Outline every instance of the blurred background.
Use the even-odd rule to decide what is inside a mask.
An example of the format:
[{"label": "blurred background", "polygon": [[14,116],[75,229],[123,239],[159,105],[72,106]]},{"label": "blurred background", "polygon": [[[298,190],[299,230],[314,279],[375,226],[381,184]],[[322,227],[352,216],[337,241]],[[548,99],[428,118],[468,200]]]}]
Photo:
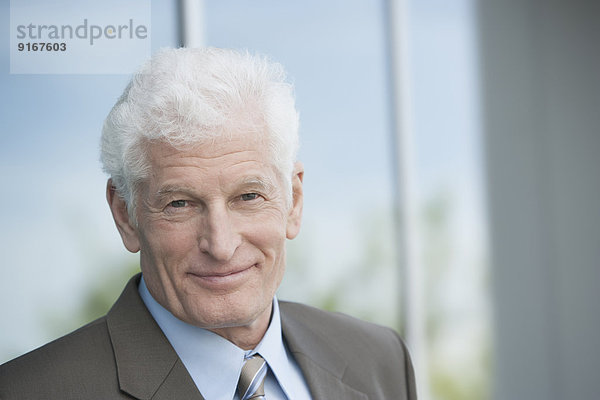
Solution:
[{"label": "blurred background", "polygon": [[[468,0],[305,0],[301,2],[221,0],[155,1],[151,1],[151,48],[186,46],[234,47],[264,53],[285,66],[295,86],[301,121],[301,159],[306,167],[304,220],[301,235],[288,245],[288,270],[278,296],[349,314],[396,328],[406,338],[416,367],[420,399],[596,399],[600,390],[600,311],[600,215],[598,207],[600,196],[600,52],[600,3],[589,1],[526,0],[495,2]],[[2,0],[0,87],[0,317],[0,363],[9,360],[104,314],[138,267],[137,257],[124,250],[104,199],[105,181],[98,158],[102,121],[130,79],[129,75],[69,74],[59,75],[11,74],[9,66],[10,1]]]}]

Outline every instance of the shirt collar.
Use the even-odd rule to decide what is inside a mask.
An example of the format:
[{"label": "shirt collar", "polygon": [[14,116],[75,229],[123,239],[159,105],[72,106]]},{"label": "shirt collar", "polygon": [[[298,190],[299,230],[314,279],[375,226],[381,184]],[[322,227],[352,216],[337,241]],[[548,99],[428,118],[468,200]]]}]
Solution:
[{"label": "shirt collar", "polygon": [[294,398],[291,395],[294,391],[293,369],[295,365],[284,345],[282,334],[279,306],[276,298],[273,299],[273,310],[271,322],[263,338],[254,350],[246,352],[246,356],[252,355],[258,353],[266,360],[270,370],[275,377],[281,388],[289,399]]},{"label": "shirt collar", "polygon": [[263,338],[256,348],[249,351],[245,351],[222,337],[210,331],[185,323],[174,316],[154,299],[148,290],[143,277],[138,288],[140,295],[146,306],[171,344],[188,371],[197,386],[205,398],[215,399],[222,398],[233,399],[237,383],[245,357],[258,353],[265,359],[271,371],[288,398],[293,390],[294,383],[292,376],[294,365],[283,343],[278,302],[274,297],[271,322]]}]

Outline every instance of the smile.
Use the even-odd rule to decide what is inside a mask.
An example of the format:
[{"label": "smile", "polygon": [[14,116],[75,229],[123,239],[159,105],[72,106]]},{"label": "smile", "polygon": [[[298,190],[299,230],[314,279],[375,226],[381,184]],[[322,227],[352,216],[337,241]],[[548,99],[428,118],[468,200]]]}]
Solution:
[{"label": "smile", "polygon": [[229,287],[237,286],[245,281],[250,274],[252,269],[259,266],[256,263],[250,266],[242,269],[237,269],[233,271],[223,272],[199,273],[187,273],[197,283],[201,286],[211,289],[225,289]]}]

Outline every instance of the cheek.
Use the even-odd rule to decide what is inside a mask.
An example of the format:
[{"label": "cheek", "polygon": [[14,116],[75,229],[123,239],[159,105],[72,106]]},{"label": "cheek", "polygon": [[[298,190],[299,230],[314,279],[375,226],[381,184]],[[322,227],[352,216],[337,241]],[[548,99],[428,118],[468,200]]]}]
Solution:
[{"label": "cheek", "polygon": [[195,232],[182,224],[181,226],[158,226],[153,229],[147,229],[141,237],[141,255],[156,266],[161,265],[164,269],[172,268],[178,264],[177,261],[188,257],[192,251],[196,248]]},{"label": "cheek", "polygon": [[285,232],[280,229],[269,231],[264,231],[261,237],[262,245],[262,250],[269,261],[269,268],[267,272],[270,277],[268,278],[277,282],[281,281],[285,267],[285,260],[286,256],[285,247]]},{"label": "cheek", "polygon": [[250,231],[251,233],[249,240],[254,246],[260,249],[268,256],[272,258],[279,257],[285,246],[285,226],[279,218],[266,219],[266,218],[257,223],[253,224]]}]

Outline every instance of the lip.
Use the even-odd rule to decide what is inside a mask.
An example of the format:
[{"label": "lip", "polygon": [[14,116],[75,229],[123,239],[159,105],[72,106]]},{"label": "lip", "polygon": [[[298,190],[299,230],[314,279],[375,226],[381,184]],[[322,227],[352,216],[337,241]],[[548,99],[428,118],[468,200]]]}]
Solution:
[{"label": "lip", "polygon": [[188,275],[201,286],[211,289],[225,289],[238,286],[245,281],[251,272],[252,269],[258,266],[257,264],[252,264],[250,266],[230,271],[218,272],[210,273],[188,272]]}]

